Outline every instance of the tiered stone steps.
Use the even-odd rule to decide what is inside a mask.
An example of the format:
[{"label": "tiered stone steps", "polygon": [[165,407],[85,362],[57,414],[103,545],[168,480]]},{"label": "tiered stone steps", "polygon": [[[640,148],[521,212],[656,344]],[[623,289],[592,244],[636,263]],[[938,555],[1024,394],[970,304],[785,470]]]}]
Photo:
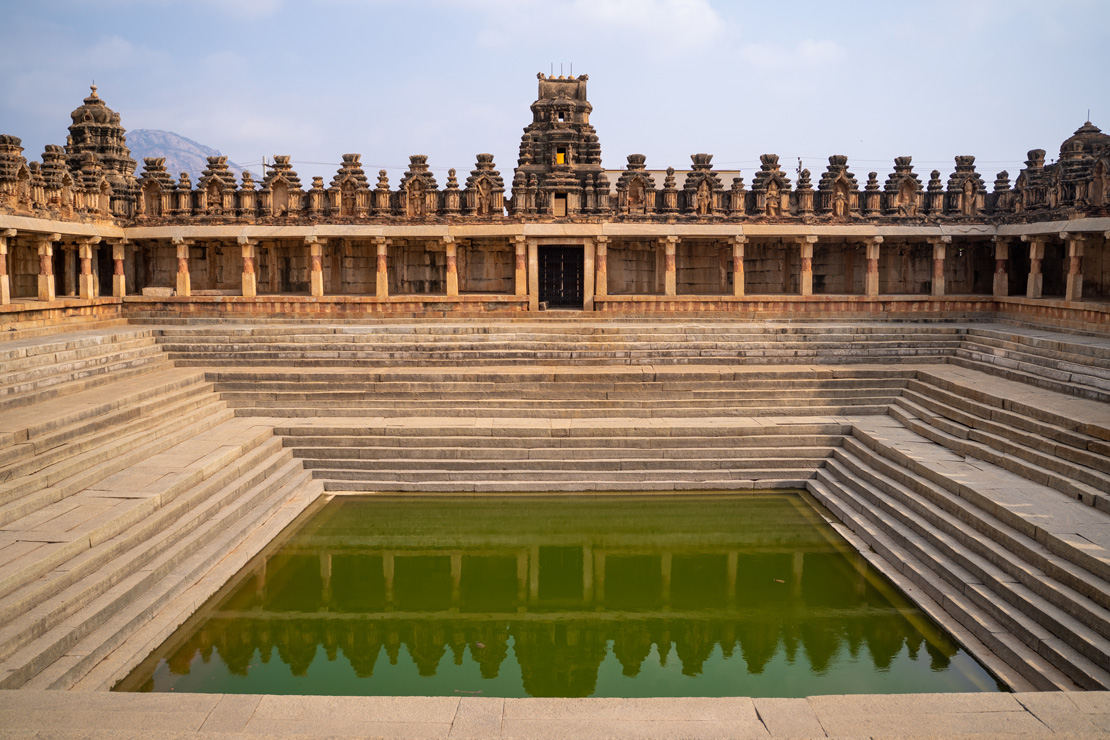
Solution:
[{"label": "tiered stone steps", "polygon": [[1032,329],[1016,330],[972,326],[968,328],[962,346],[956,350],[950,361],[954,364],[976,369],[1045,388],[1104,402],[1110,402],[1110,346],[1104,338],[1063,336],[1056,333]]},{"label": "tiered stone steps", "polygon": [[0,344],[0,412],[39,402],[51,397],[64,394],[173,366],[158,345],[151,329],[113,329],[90,331],[40,339],[28,339]]},{"label": "tiered stone steps", "polygon": [[[274,434],[272,421],[236,418],[197,371],[169,369],[56,396],[44,391],[40,402],[10,410],[0,417],[0,689],[27,686],[64,689],[85,676],[120,646],[159,615],[163,637],[177,625],[164,616],[167,606],[186,592],[252,532],[268,521],[284,525],[320,493],[320,488]],[[192,593],[181,620],[195,607],[197,595]]]},{"label": "tiered stone steps", "polygon": [[[907,581],[928,594],[988,648],[1004,659],[1017,675],[1041,690],[1110,687],[1110,539],[1110,517],[1068,497],[982,461],[949,451],[891,420],[875,417],[853,423],[853,430],[806,488]],[[1075,535],[1076,522],[1103,536],[1087,542]]]},{"label": "tiered stone steps", "polygon": [[405,416],[551,418],[634,418],[874,414],[884,413],[913,374],[894,371],[843,371],[785,368],[774,374],[745,372],[726,367],[702,366],[656,372],[648,369],[614,367],[555,369],[486,366],[437,371],[317,372],[297,368],[210,372],[221,397],[239,413],[283,417],[325,416],[380,417]]},{"label": "tiered stone steps", "polygon": [[219,327],[163,327],[159,332],[161,345],[179,366],[237,367],[294,364],[300,367],[407,366],[435,367],[526,362],[539,365],[702,364],[732,363],[789,364],[817,362],[829,364],[884,360],[891,362],[933,361],[953,353],[960,344],[961,329],[939,325],[901,325],[893,329],[882,326],[750,324],[740,322],[631,324],[583,321],[566,323],[432,324],[345,326],[262,325]]},{"label": "tiered stone steps", "polygon": [[421,491],[430,492],[717,490],[800,488],[813,475],[847,428],[837,423],[811,423],[800,417],[775,426],[719,418],[702,426],[695,419],[662,425],[644,425],[617,419],[606,419],[601,426],[588,421],[530,425],[505,417],[484,426],[452,426],[449,419],[426,419],[419,423],[386,426],[368,423],[347,427],[326,425],[324,419],[311,426],[279,426],[276,431],[329,491]]}]

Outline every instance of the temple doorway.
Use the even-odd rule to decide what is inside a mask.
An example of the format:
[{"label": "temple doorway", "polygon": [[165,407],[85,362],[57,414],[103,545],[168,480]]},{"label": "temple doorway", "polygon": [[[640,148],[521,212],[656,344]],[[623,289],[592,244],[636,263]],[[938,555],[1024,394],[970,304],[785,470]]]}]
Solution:
[{"label": "temple doorway", "polygon": [[551,308],[574,309],[582,309],[584,305],[584,248],[580,246],[540,246],[538,255],[539,267],[539,301],[544,302]]}]

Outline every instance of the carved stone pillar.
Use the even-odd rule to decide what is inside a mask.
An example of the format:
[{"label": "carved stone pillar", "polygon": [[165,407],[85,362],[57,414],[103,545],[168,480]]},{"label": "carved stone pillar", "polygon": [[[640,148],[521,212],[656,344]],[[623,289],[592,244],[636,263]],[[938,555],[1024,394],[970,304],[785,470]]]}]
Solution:
[{"label": "carved stone pillar", "polygon": [[192,240],[186,240],[180,237],[174,237],[171,242],[176,246],[177,261],[176,288],[176,293],[178,296],[187,297],[191,295],[191,284],[188,261],[189,259],[189,249],[192,243]]},{"label": "carved stone pillar", "polygon": [[610,238],[606,236],[597,236],[595,242],[595,296],[603,298],[608,295],[607,288],[608,283],[607,276],[607,246]]},{"label": "carved stone pillar", "polygon": [[13,240],[17,233],[16,229],[7,229],[0,232],[0,305],[9,305],[11,302],[11,295],[10,278],[8,268],[8,262],[9,240]]},{"label": "carved stone pillar", "polygon": [[126,280],[124,266],[124,262],[127,245],[127,239],[121,239],[112,243],[113,257],[113,296],[117,298],[122,298],[126,296]]},{"label": "carved stone pillar", "polygon": [[80,298],[88,300],[94,298],[96,293],[96,281],[92,270],[93,256],[93,247],[101,241],[101,237],[87,237],[78,239],[80,265],[79,284],[78,290]]},{"label": "carved stone pillar", "polygon": [[732,249],[733,296],[739,297],[745,295],[745,280],[744,257],[745,245],[748,240],[746,236],[735,236],[730,238]]},{"label": "carved stone pillar", "polygon": [[528,261],[528,285],[529,311],[534,312],[538,312],[539,308],[539,287],[538,264],[538,246],[535,239],[530,239],[527,241]]},{"label": "carved stone pillar", "polygon": [[380,299],[388,298],[389,294],[388,277],[388,253],[389,239],[377,236],[374,240],[376,245],[376,297]]},{"label": "carved stone pillar", "polygon": [[1022,235],[1022,240],[1029,242],[1029,254],[1030,270],[1027,282],[1027,288],[1026,297],[1031,298],[1040,298],[1043,290],[1043,277],[1041,268],[1044,252],[1044,237],[1030,237]]},{"label": "carved stone pillar", "polygon": [[801,259],[799,288],[800,286],[800,295],[805,296],[811,296],[813,292],[813,248],[819,237],[812,235],[799,238],[800,255]]},{"label": "carved stone pillar", "polygon": [[42,301],[52,301],[56,299],[55,282],[53,270],[53,243],[61,239],[60,234],[39,235],[36,242],[40,265],[38,280],[38,299]]},{"label": "carved stone pillar", "polygon": [[522,235],[517,235],[513,237],[515,262],[514,273],[514,281],[515,295],[519,297],[528,295],[527,264],[527,246],[526,237]]},{"label": "carved stone pillar", "polygon": [[664,295],[669,296],[675,296],[677,285],[676,256],[676,248],[679,238],[675,236],[659,238],[664,250]]},{"label": "carved stone pillar", "polygon": [[595,270],[596,250],[596,241],[587,239],[584,245],[583,286],[583,311],[594,311],[595,284],[596,276]]},{"label": "carved stone pillar", "polygon": [[995,270],[993,278],[993,297],[1005,297],[1009,295],[1009,242],[1007,238],[995,236],[994,240],[995,246]]},{"label": "carved stone pillar", "polygon": [[459,294],[459,287],[457,261],[457,245],[453,237],[447,236],[442,238],[445,246],[446,258],[446,295],[450,297],[457,297]]},{"label": "carved stone pillar", "polygon": [[310,294],[314,297],[322,297],[324,293],[323,284],[323,239],[313,236],[307,236],[305,241],[309,248],[310,276]]},{"label": "carved stone pillar", "polygon": [[1082,300],[1083,286],[1082,263],[1084,244],[1084,236],[1080,234],[1061,233],[1061,237],[1067,246],[1068,272],[1067,271],[1065,301],[1077,301]]},{"label": "carved stone pillar", "polygon": [[945,278],[944,269],[946,254],[946,247],[951,241],[951,236],[937,237],[929,238],[929,242],[933,245],[933,263],[932,296],[945,296]]},{"label": "carved stone pillar", "polygon": [[78,250],[76,246],[62,245],[58,245],[57,248],[62,250],[63,259],[62,262],[62,291],[65,296],[79,296],[79,265]]},{"label": "carved stone pillar", "polygon": [[241,293],[243,297],[255,298],[257,294],[257,277],[255,267],[256,241],[245,237],[239,237],[238,242],[241,248],[242,258]]},{"label": "carved stone pillar", "polygon": [[873,298],[878,296],[880,291],[879,278],[879,259],[881,246],[884,238],[880,236],[875,236],[867,239],[865,242],[867,265],[865,277],[864,292],[865,296]]}]

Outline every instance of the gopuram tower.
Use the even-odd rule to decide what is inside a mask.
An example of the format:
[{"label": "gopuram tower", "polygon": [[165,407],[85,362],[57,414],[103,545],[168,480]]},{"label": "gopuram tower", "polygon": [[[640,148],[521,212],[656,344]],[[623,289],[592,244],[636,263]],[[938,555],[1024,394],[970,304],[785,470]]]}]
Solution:
[{"label": "gopuram tower", "polygon": [[524,129],[513,184],[513,211],[517,214],[539,214],[559,218],[608,212],[609,187],[601,165],[601,150],[597,134],[588,121],[593,106],[588,102],[586,92],[587,74],[576,77],[548,77],[539,73],[538,98],[531,106],[534,121]]}]

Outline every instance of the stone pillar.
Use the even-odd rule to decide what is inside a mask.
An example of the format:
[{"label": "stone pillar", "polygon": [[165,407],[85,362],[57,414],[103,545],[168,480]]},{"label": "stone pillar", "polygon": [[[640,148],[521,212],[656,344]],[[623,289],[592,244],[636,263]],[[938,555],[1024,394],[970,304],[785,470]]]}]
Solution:
[{"label": "stone pillar", "polygon": [[880,291],[879,278],[879,259],[881,246],[884,238],[880,236],[874,236],[865,240],[867,265],[865,277],[864,295],[871,298],[877,297]]},{"label": "stone pillar", "polygon": [[944,236],[929,238],[929,242],[933,245],[933,263],[932,296],[945,296],[945,281],[944,268],[946,253],[946,247],[951,241],[951,236]]},{"label": "stone pillar", "polygon": [[1005,297],[1009,295],[1009,243],[1007,238],[996,236],[993,239],[995,246],[995,270],[993,278],[993,297]]},{"label": "stone pillar", "polygon": [[380,299],[388,298],[389,294],[388,279],[388,253],[389,239],[377,236],[374,240],[376,245],[376,297]]},{"label": "stone pillar", "polygon": [[257,278],[255,268],[256,241],[242,236],[237,239],[241,249],[242,257],[241,296],[253,298],[257,296]]},{"label": "stone pillar", "polygon": [[65,296],[78,296],[80,293],[79,282],[79,265],[78,248],[74,246],[59,245],[58,248],[63,250],[63,268],[62,291]]},{"label": "stone pillar", "polygon": [[310,294],[314,297],[322,297],[324,293],[323,278],[323,245],[325,240],[315,236],[307,236],[305,242],[309,248],[310,278]]},{"label": "stone pillar", "polygon": [[126,239],[121,239],[112,243],[113,257],[113,296],[117,298],[122,298],[126,296],[126,280],[124,266],[125,253],[128,243]]},{"label": "stone pillar", "polygon": [[78,285],[78,293],[80,298],[88,300],[96,297],[96,281],[92,270],[93,256],[93,246],[101,241],[100,237],[85,237],[78,239],[78,244],[80,264],[80,271]]},{"label": "stone pillar", "polygon": [[733,263],[732,267],[733,279],[733,295],[737,297],[744,296],[745,291],[744,251],[747,240],[747,236],[735,236],[730,238],[730,242],[732,246],[732,257]]},{"label": "stone pillar", "polygon": [[459,294],[459,288],[457,264],[457,246],[453,237],[445,236],[443,239],[445,245],[446,257],[446,295],[450,297],[457,297]]},{"label": "stone pillar", "polygon": [[1062,233],[1061,237],[1067,246],[1067,264],[1068,268],[1066,280],[1066,288],[1065,301],[1082,301],[1083,286],[1082,263],[1084,244],[1084,236],[1080,234]]},{"label": "stone pillar", "polygon": [[677,285],[676,256],[676,248],[679,238],[675,236],[668,236],[660,239],[664,249],[664,268],[665,272],[664,285],[664,295],[669,296],[675,296]]},{"label": "stone pillar", "polygon": [[595,269],[595,263],[596,243],[592,240],[587,239],[584,245],[583,290],[583,311],[594,311],[595,283],[596,278]]},{"label": "stone pillar", "polygon": [[1044,253],[1044,237],[1030,237],[1023,235],[1022,240],[1029,242],[1029,254],[1030,270],[1027,282],[1027,288],[1026,297],[1031,298],[1041,298],[1043,285],[1043,276],[1041,270],[1041,264]]},{"label": "stone pillar", "polygon": [[607,287],[608,283],[607,276],[607,246],[610,238],[606,236],[599,236],[596,238],[595,257],[595,296],[603,298],[608,295]]},{"label": "stone pillar", "polygon": [[811,296],[813,292],[813,249],[814,245],[817,241],[818,237],[813,235],[809,235],[799,238],[800,255],[801,259],[799,288],[800,286],[800,295],[805,296]]},{"label": "stone pillar", "polygon": [[0,232],[0,305],[9,305],[11,302],[11,293],[10,278],[7,265],[8,261],[9,241],[14,239],[17,233],[16,229],[5,229]]},{"label": "stone pillar", "polygon": [[192,240],[185,240],[179,237],[174,237],[171,242],[176,246],[177,259],[178,265],[176,279],[176,295],[186,297],[191,296],[191,283],[188,263],[189,255],[189,249],[192,243]]},{"label": "stone pillar", "polygon": [[517,235],[513,237],[513,242],[515,246],[515,279],[514,283],[516,296],[521,297],[528,295],[527,244],[526,237],[522,235]]},{"label": "stone pillar", "polygon": [[52,301],[56,299],[55,286],[55,280],[53,270],[53,243],[61,239],[60,234],[50,234],[37,236],[37,249],[40,261],[40,268],[38,278],[38,299],[42,301]]},{"label": "stone pillar", "polygon": [[539,308],[539,287],[538,264],[538,246],[535,239],[529,239],[527,242],[528,258],[528,285],[529,311],[534,312],[538,312]]}]

